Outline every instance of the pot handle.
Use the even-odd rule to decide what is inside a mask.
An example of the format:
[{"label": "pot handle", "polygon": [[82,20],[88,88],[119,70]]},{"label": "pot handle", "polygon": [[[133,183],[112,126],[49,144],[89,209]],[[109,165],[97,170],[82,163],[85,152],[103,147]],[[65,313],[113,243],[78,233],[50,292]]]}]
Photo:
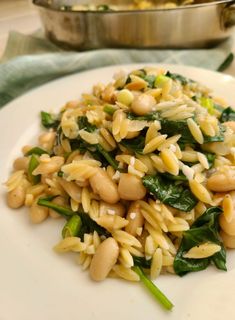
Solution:
[{"label": "pot handle", "polygon": [[227,5],[224,9],[223,14],[223,24],[225,28],[230,28],[234,26],[235,26],[235,2],[233,1],[232,3]]}]

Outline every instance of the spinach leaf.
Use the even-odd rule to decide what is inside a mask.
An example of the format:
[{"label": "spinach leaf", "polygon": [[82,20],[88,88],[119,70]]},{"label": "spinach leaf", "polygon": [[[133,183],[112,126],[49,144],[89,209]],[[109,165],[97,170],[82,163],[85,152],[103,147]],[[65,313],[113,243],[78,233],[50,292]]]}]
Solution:
[{"label": "spinach leaf", "polygon": [[171,310],[174,306],[172,303],[158,287],[150,280],[144,272],[141,267],[137,266],[133,266],[133,271],[137,273],[139,276],[140,280],[147,290],[152,294],[153,298],[159,302],[166,310]]},{"label": "spinach leaf", "polygon": [[[225,109],[223,109],[225,108],[220,105],[214,102],[214,108],[218,111],[222,113]],[[222,122],[222,121],[221,120],[221,122]]]},{"label": "spinach leaf", "polygon": [[134,152],[142,154],[145,146],[145,137],[141,135],[138,136],[138,137],[131,139],[123,139],[120,143],[129,150],[133,151]]},{"label": "spinach leaf", "polygon": [[67,221],[62,230],[62,236],[63,238],[70,237],[77,237],[80,231],[82,224],[82,223],[81,219],[79,215],[72,215],[68,221]]},{"label": "spinach leaf", "polygon": [[151,265],[152,259],[147,260],[146,258],[142,257],[133,256],[134,265],[137,266],[147,269],[150,269]]},{"label": "spinach leaf", "polygon": [[76,214],[76,212],[73,212],[70,208],[59,205],[51,201],[57,196],[49,196],[47,197],[43,197],[38,199],[37,203],[38,205],[46,207],[52,209],[62,216],[67,219]]},{"label": "spinach leaf", "polygon": [[71,149],[72,151],[77,150],[78,150],[83,154],[87,151],[94,152],[96,151],[96,147],[95,149],[94,145],[90,145],[83,140],[79,137],[78,137],[74,139],[72,139],[71,138],[70,143]]},{"label": "spinach leaf", "polygon": [[138,116],[133,113],[129,112],[128,114],[127,112],[127,118],[131,120],[148,121],[150,121],[159,120],[159,116],[157,112],[150,113],[142,116]]},{"label": "spinach leaf", "polygon": [[[171,121],[173,120],[162,119],[161,122],[161,133],[166,134],[168,134],[168,136],[172,136],[178,134],[182,135],[181,136],[180,140],[179,138],[179,143],[182,144],[197,144],[196,140],[195,140],[190,131],[187,124],[187,121],[185,120]],[[212,137],[204,135],[204,143],[215,142],[220,142],[224,141],[224,133],[225,129],[224,126],[220,125],[220,131],[218,135]]]},{"label": "spinach leaf", "polygon": [[78,215],[80,218],[82,223],[80,227],[79,228],[79,232],[78,236],[82,238],[83,239],[85,233],[92,233],[96,230],[99,235],[103,235],[109,238],[110,234],[105,228],[104,228],[100,226],[93,220],[92,220],[88,214],[81,211],[73,212],[70,208],[64,207],[55,203],[54,204],[51,200],[56,197],[54,196],[51,197],[39,198],[37,204],[54,210],[61,215],[67,219],[71,219],[71,216]]},{"label": "spinach leaf", "polygon": [[48,152],[43,149],[39,147],[34,147],[28,151],[25,155],[27,156],[35,154],[35,155],[39,155],[39,156],[43,154],[48,154]]},{"label": "spinach leaf", "polygon": [[83,129],[89,132],[94,132],[96,130],[96,126],[88,122],[88,120],[86,116],[82,116],[78,118],[78,123],[80,131],[82,129]]},{"label": "spinach leaf", "polygon": [[[77,147],[79,150],[84,152],[88,150],[88,151],[92,152],[93,157],[97,160],[101,161],[103,165],[108,163],[109,164],[116,170],[118,169],[118,164],[116,160],[112,157],[111,153],[104,150],[100,144],[92,145],[81,139],[81,137],[78,137],[74,142]],[[96,130],[96,126],[89,123],[87,117],[83,116],[78,119],[79,128],[85,130],[89,132],[93,132]],[[72,146],[74,147],[74,145],[72,142]]]},{"label": "spinach leaf", "polygon": [[[174,270],[177,275],[182,276],[190,272],[200,271],[205,269],[209,266],[210,262],[208,258],[200,259],[189,259],[183,258],[183,255],[185,251],[187,251],[186,247],[190,249],[190,245],[187,244],[190,243],[190,234],[185,235],[184,231],[184,236],[182,240],[181,244],[174,261]],[[192,243],[196,243],[196,241]]]},{"label": "spinach leaf", "polygon": [[[219,232],[219,227],[218,218],[222,210],[218,207],[210,207],[206,212],[195,221],[191,227],[191,229],[184,232],[182,241],[174,261],[174,270],[178,275],[182,276],[189,272],[198,271],[202,270],[207,268],[210,263],[213,262],[217,268],[222,270],[226,270],[226,253],[223,245],[220,239]],[[212,256],[207,258],[197,259],[192,259],[184,258],[183,256],[185,252],[189,251],[192,247],[200,245],[205,242],[210,242],[218,244],[221,246],[221,250]]]},{"label": "spinach leaf", "polygon": [[143,185],[147,188],[149,192],[153,194],[155,198],[170,206],[183,211],[187,212],[193,209],[196,205],[198,201],[194,196],[188,187],[181,184],[177,184],[165,178],[163,178],[159,175],[152,176],[147,175],[142,178]]},{"label": "spinach leaf", "polygon": [[59,172],[58,170],[57,176],[59,177],[63,177],[64,176],[64,172],[60,170]]},{"label": "spinach leaf", "polygon": [[213,115],[215,111],[214,109],[215,109],[213,100],[210,98],[203,96],[198,99],[200,101],[198,101],[200,105],[206,109],[207,109],[208,113],[212,114]]},{"label": "spinach leaf", "polygon": [[51,128],[57,128],[59,126],[60,120],[58,119],[53,115],[49,113],[42,111],[41,112],[41,123],[44,127],[48,129]]},{"label": "spinach leaf", "polygon": [[223,71],[230,66],[230,65],[233,61],[234,57],[234,54],[230,52],[223,62],[221,64],[217,69],[216,71],[222,72]]},{"label": "spinach leaf", "polygon": [[166,172],[161,174],[161,176],[167,178],[168,180],[175,181],[188,181],[187,177],[182,173],[182,172],[181,170],[177,176],[176,176]]},{"label": "spinach leaf", "polygon": [[142,78],[148,83],[148,87],[150,88],[154,88],[155,80],[156,80],[156,76],[154,75],[147,75]]},{"label": "spinach leaf", "polygon": [[104,104],[103,110],[104,112],[111,116],[112,116],[117,109],[118,108],[114,108],[116,107],[110,104],[106,104],[105,106]]},{"label": "spinach leaf", "polygon": [[220,120],[219,118],[220,122],[224,123],[223,122],[231,121],[235,121],[235,109],[234,111],[231,107],[227,107],[227,108],[223,110],[220,116]]},{"label": "spinach leaf", "polygon": [[33,153],[32,155],[29,162],[28,169],[28,174],[29,180],[33,183],[31,184],[36,184],[40,182],[41,176],[42,175],[33,175],[34,168],[35,170],[39,164],[39,162],[37,158]]},{"label": "spinach leaf", "polygon": [[[130,82],[131,84],[131,79],[130,74],[129,74],[126,80],[125,85],[129,84]],[[117,89],[121,89],[124,87],[121,87]]]},{"label": "spinach leaf", "polygon": [[172,79],[173,80],[177,80],[183,85],[185,85],[189,83],[193,83],[196,82],[192,80],[181,75],[176,73],[172,73],[169,71],[167,71],[166,76]]},{"label": "spinach leaf", "polygon": [[100,11],[112,11],[112,9],[106,4],[101,4],[97,6],[97,10]]},{"label": "spinach leaf", "polygon": [[[79,137],[75,139],[71,139],[70,142],[71,149],[72,151],[77,150],[79,150],[81,154],[83,154],[87,151],[89,151],[94,159],[101,162],[104,167],[108,166],[110,164],[113,166],[114,163],[117,164],[115,161],[116,160],[112,158],[112,153],[110,152],[105,151],[100,145],[92,145],[83,140]],[[111,163],[112,159],[113,160],[112,165]],[[109,159],[109,161],[106,160]]]},{"label": "spinach leaf", "polygon": [[205,211],[192,225],[191,228],[197,228],[202,226],[208,223],[209,223],[215,227],[217,230],[219,227],[218,217],[222,211],[223,210],[219,207],[211,207]]},{"label": "spinach leaf", "polygon": [[164,119],[162,119],[161,122],[161,133],[164,134],[168,134],[168,136],[173,136],[179,134],[181,135],[180,142],[180,143],[187,144],[195,144],[196,142],[189,129],[187,124],[186,120],[180,120],[176,121]]},{"label": "spinach leaf", "polygon": [[93,233],[95,230],[100,236],[102,235],[106,237],[110,237],[110,233],[104,228],[100,226],[93,220],[92,220],[88,214],[83,212],[79,212],[78,215],[80,216],[82,223],[78,236],[83,240],[85,232],[86,233]]},{"label": "spinach leaf", "polygon": [[204,154],[207,158],[209,164],[209,168],[211,168],[213,166],[216,156],[215,154],[211,153],[202,152],[204,153]]},{"label": "spinach leaf", "polygon": [[[120,170],[118,168],[118,163],[115,159],[110,152],[108,152],[105,150],[103,148],[100,144],[95,145],[96,147],[97,152],[99,152],[104,158],[108,163],[109,164],[116,170]],[[105,161],[102,161],[102,165],[104,162]]]}]

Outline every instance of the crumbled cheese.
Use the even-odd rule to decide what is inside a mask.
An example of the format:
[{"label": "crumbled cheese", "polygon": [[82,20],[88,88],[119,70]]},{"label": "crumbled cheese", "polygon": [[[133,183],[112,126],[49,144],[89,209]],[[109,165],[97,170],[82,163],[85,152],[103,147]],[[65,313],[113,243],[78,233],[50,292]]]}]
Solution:
[{"label": "crumbled cheese", "polygon": [[184,163],[179,160],[178,162],[180,170],[181,169],[182,171],[182,167],[184,166]]},{"label": "crumbled cheese", "polygon": [[208,169],[209,169],[209,165],[208,161],[206,157],[203,153],[199,152],[197,152],[198,159],[200,163],[203,167],[203,168]]},{"label": "crumbled cheese", "polygon": [[130,164],[128,167],[128,173],[135,175],[138,177],[142,178],[144,175],[144,173],[137,170],[132,166]]},{"label": "crumbled cheese", "polygon": [[161,204],[159,203],[155,203],[153,206],[155,210],[159,211],[160,213],[161,211]]},{"label": "crumbled cheese", "polygon": [[193,179],[195,173],[193,169],[186,165],[183,165],[182,167],[182,171],[185,176],[186,176],[189,181]]},{"label": "crumbled cheese", "polygon": [[112,177],[113,180],[119,180],[120,178],[120,171],[119,173],[118,169]]},{"label": "crumbled cheese", "polygon": [[169,147],[169,151],[170,150],[174,153],[175,153],[177,149],[175,145],[173,144],[172,143]]},{"label": "crumbled cheese", "polygon": [[134,166],[135,162],[135,157],[131,157],[130,160],[130,165],[133,166]]},{"label": "crumbled cheese", "polygon": [[115,215],[115,210],[111,209],[107,209],[107,214],[111,215]]},{"label": "crumbled cheese", "polygon": [[130,219],[133,220],[136,218],[136,213],[135,212],[131,212],[130,215]]}]

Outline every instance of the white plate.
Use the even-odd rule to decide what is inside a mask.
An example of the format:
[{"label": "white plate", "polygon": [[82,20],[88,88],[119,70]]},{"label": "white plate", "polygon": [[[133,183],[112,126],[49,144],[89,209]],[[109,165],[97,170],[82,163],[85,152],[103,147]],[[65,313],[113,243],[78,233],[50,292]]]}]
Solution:
[{"label": "white plate", "polygon": [[[121,319],[148,320],[158,319],[179,320],[211,320],[234,319],[235,269],[235,252],[228,252],[227,272],[222,272],[212,267],[205,271],[188,275],[182,278],[170,275],[163,275],[155,282],[175,305],[173,312],[165,312],[152,298],[139,283],[131,283],[115,279],[109,279],[101,283],[95,283],[90,280],[87,272],[82,272],[70,255],[56,255],[51,248],[60,238],[61,227],[63,223],[50,219],[40,225],[32,225],[29,221],[26,208],[18,210],[10,210],[5,203],[5,190],[1,185],[0,240],[0,320],[74,320],[80,319],[87,320],[91,319],[104,320],[108,319],[117,320]],[[98,82],[108,82],[115,71],[120,70],[120,65],[77,74],[52,82],[30,92],[9,104],[0,111],[1,140],[0,161],[1,183],[5,182],[11,169],[12,160],[19,154],[22,146],[31,142],[39,132],[39,110],[58,110],[66,101],[75,99],[83,92],[89,92],[92,85]],[[162,65],[165,68],[200,81],[215,90],[216,94],[225,97],[230,104],[235,103],[235,79],[229,76],[205,70],[184,66]],[[124,69],[140,68],[144,65],[128,65]]]}]

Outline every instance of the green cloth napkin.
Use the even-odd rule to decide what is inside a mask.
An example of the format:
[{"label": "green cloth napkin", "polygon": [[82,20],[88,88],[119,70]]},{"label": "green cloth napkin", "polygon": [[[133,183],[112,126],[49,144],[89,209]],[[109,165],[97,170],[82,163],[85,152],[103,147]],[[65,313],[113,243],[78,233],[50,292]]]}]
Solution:
[{"label": "green cloth napkin", "polygon": [[231,52],[232,44],[232,40],[227,40],[216,47],[209,49],[171,50],[149,49],[104,49],[81,52],[70,52],[64,51],[44,38],[40,31],[32,35],[24,35],[17,32],[11,32],[10,34],[5,52],[1,60],[0,69],[0,107],[1,107],[15,98],[31,89],[54,79],[70,74],[86,70],[110,65],[136,63],[163,63],[182,64],[201,67],[209,69],[216,70],[224,62]]}]

